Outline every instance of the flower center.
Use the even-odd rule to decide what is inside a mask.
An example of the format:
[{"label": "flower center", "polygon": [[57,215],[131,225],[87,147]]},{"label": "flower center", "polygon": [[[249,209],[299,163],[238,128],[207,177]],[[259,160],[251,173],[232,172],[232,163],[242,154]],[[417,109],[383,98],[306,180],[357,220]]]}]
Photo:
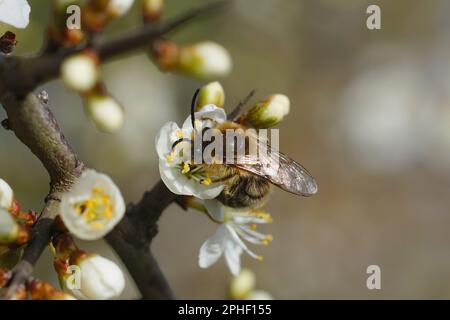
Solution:
[{"label": "flower center", "polygon": [[98,188],[91,189],[91,197],[85,200],[74,205],[76,211],[90,226],[93,230],[98,230],[103,228],[106,220],[112,219],[113,215],[113,207],[110,196],[106,194],[103,190]]}]

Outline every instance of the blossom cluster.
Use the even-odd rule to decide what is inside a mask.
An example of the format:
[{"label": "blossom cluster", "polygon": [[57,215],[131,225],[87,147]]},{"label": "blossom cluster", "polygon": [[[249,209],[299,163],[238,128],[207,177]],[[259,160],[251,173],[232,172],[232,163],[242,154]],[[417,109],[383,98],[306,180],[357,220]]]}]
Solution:
[{"label": "blossom cluster", "polygon": [[[202,210],[207,213],[212,220],[220,224],[215,234],[202,245],[199,254],[199,266],[205,269],[213,264],[223,255],[232,274],[238,275],[241,268],[240,257],[243,252],[258,260],[262,260],[262,256],[258,255],[251,251],[243,240],[256,245],[268,245],[272,239],[272,235],[266,235],[256,230],[258,224],[265,224],[272,221],[271,216],[259,207],[253,207],[236,209],[225,206],[217,199],[224,189],[224,183],[220,176],[214,176],[206,166],[195,162],[191,152],[185,152],[192,147],[195,134],[205,128],[210,128],[214,125],[220,125],[227,121],[227,115],[222,107],[225,100],[225,94],[222,86],[217,81],[206,85],[200,89],[195,107],[194,120],[189,116],[184,122],[181,128],[174,122],[168,122],[161,128],[156,138],[155,144],[159,159],[159,168],[161,177],[169,190],[176,194],[193,198],[186,200],[188,206]],[[278,94],[271,96],[255,105],[240,121],[245,124],[254,128],[270,127],[280,122],[289,111],[289,101],[286,96]]]}]

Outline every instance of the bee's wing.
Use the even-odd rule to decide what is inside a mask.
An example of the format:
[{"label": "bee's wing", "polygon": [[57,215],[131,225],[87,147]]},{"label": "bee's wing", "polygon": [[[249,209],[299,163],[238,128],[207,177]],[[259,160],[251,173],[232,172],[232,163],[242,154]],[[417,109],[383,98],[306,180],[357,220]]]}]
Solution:
[{"label": "bee's wing", "polygon": [[239,168],[250,172],[267,179],[271,182],[284,190],[298,195],[307,196],[315,194],[318,189],[316,182],[312,176],[304,167],[294,160],[282,153],[268,146],[266,154],[257,156],[247,155],[236,157],[236,163],[233,165]]}]

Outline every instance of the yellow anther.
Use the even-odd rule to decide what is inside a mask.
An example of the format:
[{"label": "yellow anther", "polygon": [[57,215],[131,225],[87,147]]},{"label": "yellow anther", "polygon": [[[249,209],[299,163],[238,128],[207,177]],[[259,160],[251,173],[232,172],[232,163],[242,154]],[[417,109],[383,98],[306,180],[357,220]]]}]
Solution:
[{"label": "yellow anther", "polygon": [[181,130],[177,130],[176,133],[176,137],[181,139],[182,137],[183,139],[184,135],[182,131]]},{"label": "yellow anther", "polygon": [[252,230],[256,230],[257,229],[257,225],[255,224],[251,224],[250,227]]},{"label": "yellow anther", "polygon": [[262,245],[267,246],[269,245],[269,240],[265,239],[263,240],[262,241]]},{"label": "yellow anther", "polygon": [[93,230],[103,229],[104,225],[100,220],[106,219],[108,220],[113,218],[114,213],[113,208],[110,197],[101,189],[97,188],[93,188],[91,191],[91,197],[82,202],[74,204],[74,209],[81,217],[84,221],[88,223]]},{"label": "yellow anther", "polygon": [[185,174],[189,172],[190,170],[190,166],[188,165],[190,164],[184,163],[182,171],[182,174]]},{"label": "yellow anther", "polygon": [[91,223],[90,226],[91,229],[94,230],[100,230],[104,228],[104,225],[103,224],[99,222],[94,222],[96,223]]},{"label": "yellow anther", "polygon": [[273,241],[273,236],[270,234],[266,236],[266,239],[269,241]]},{"label": "yellow anther", "polygon": [[256,259],[261,262],[265,259],[264,258],[263,256],[257,256]]},{"label": "yellow anther", "polygon": [[174,160],[173,154],[170,154],[166,156],[166,158],[167,162],[172,163]]},{"label": "yellow anther", "polygon": [[207,178],[203,179],[201,183],[206,186],[207,186],[211,185],[212,181],[210,178]]}]

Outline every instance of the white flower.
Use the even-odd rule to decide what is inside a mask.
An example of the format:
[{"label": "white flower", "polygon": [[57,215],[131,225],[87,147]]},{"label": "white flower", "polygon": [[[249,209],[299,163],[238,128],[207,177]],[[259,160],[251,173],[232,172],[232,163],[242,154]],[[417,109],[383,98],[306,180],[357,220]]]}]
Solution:
[{"label": "white flower", "polygon": [[112,97],[105,95],[101,95],[93,94],[87,96],[85,102],[85,109],[87,114],[97,128],[105,132],[111,133],[121,128],[123,124],[124,120],[124,112],[122,106],[117,103]]},{"label": "white flower", "polygon": [[127,13],[132,6],[134,2],[134,0],[110,0],[108,6],[108,11],[114,16],[122,16]]},{"label": "white flower", "polygon": [[255,290],[251,292],[250,293],[246,298],[246,300],[272,300],[274,299],[273,296],[269,293],[265,291],[261,290]]},{"label": "white flower", "polygon": [[272,239],[272,235],[264,235],[256,230],[256,224],[261,224],[271,222],[271,216],[267,213],[251,209],[239,211],[225,206],[222,210],[210,212],[211,216],[217,220],[224,216],[223,222],[214,235],[203,244],[200,250],[199,257],[199,266],[202,268],[207,268],[214,264],[223,254],[230,270],[233,275],[237,276],[240,271],[240,256],[243,251],[247,252],[250,256],[258,260],[262,260],[262,256],[257,255],[248,248],[242,239],[254,244],[261,245],[268,245]]},{"label": "white flower", "polygon": [[230,298],[238,300],[239,299],[243,299],[247,297],[250,293],[250,292],[254,290],[256,282],[256,278],[254,273],[248,269],[243,269],[239,274],[239,275],[233,278],[230,284],[229,293]]},{"label": "white flower", "polygon": [[285,116],[289,113],[290,109],[290,102],[288,97],[284,95],[280,94],[275,94],[260,102],[250,109],[246,117],[246,121],[247,121],[257,128],[266,128],[271,127],[277,124],[282,121]]},{"label": "white flower", "polygon": [[17,238],[19,231],[19,227],[9,212],[8,212],[2,208],[0,208],[0,244],[7,244],[15,241]]},{"label": "white flower", "polygon": [[[169,122],[164,125],[159,132],[156,138],[155,144],[159,158],[159,167],[161,178],[164,182],[170,191],[176,194],[185,195],[191,195],[201,199],[212,199],[218,196],[223,189],[223,185],[218,183],[214,183],[214,177],[209,176],[209,173],[205,171],[203,167],[194,164],[191,158],[191,143],[194,131],[191,122],[191,117],[189,116],[184,123],[181,130],[175,122]],[[208,122],[209,120],[201,120],[204,118],[210,118],[220,123],[226,121],[226,115],[224,110],[213,105],[206,105],[200,111],[195,113],[196,123],[196,127]]]},{"label": "white flower", "polygon": [[0,179],[0,208],[3,208],[7,210],[11,208],[13,201],[13,191],[7,182],[2,179]]},{"label": "white flower", "polygon": [[86,170],[76,182],[73,186],[71,191],[64,193],[61,200],[60,213],[62,220],[69,231],[79,238],[85,240],[94,240],[103,237],[119,223],[125,212],[125,204],[119,189],[107,175],[99,173],[94,170]]},{"label": "white flower", "polygon": [[179,55],[178,67],[182,72],[202,78],[211,78],[228,75],[231,70],[232,66],[231,58],[227,50],[219,44],[212,42],[201,42],[190,46],[184,46],[180,48]]},{"label": "white flower", "polygon": [[2,22],[13,26],[17,28],[25,28],[29,23],[29,16],[31,9],[27,1],[25,0],[0,0],[0,22]]},{"label": "white flower", "polygon": [[219,82],[215,81],[207,84],[200,89],[197,100],[196,105],[197,110],[201,109],[204,105],[212,104],[218,107],[223,107],[225,102],[225,93],[223,88]]},{"label": "white flower", "polygon": [[96,59],[95,55],[88,53],[81,53],[72,56],[64,60],[61,66],[61,78],[66,87],[72,90],[79,92],[86,92],[92,89],[98,81],[99,75],[98,65]]},{"label": "white flower", "polygon": [[80,286],[79,290],[74,289],[69,291],[77,297],[83,299],[91,299],[100,300],[116,298],[121,294],[125,286],[125,278],[120,268],[113,262],[103,257],[96,255],[90,255],[79,263],[80,271]]}]

